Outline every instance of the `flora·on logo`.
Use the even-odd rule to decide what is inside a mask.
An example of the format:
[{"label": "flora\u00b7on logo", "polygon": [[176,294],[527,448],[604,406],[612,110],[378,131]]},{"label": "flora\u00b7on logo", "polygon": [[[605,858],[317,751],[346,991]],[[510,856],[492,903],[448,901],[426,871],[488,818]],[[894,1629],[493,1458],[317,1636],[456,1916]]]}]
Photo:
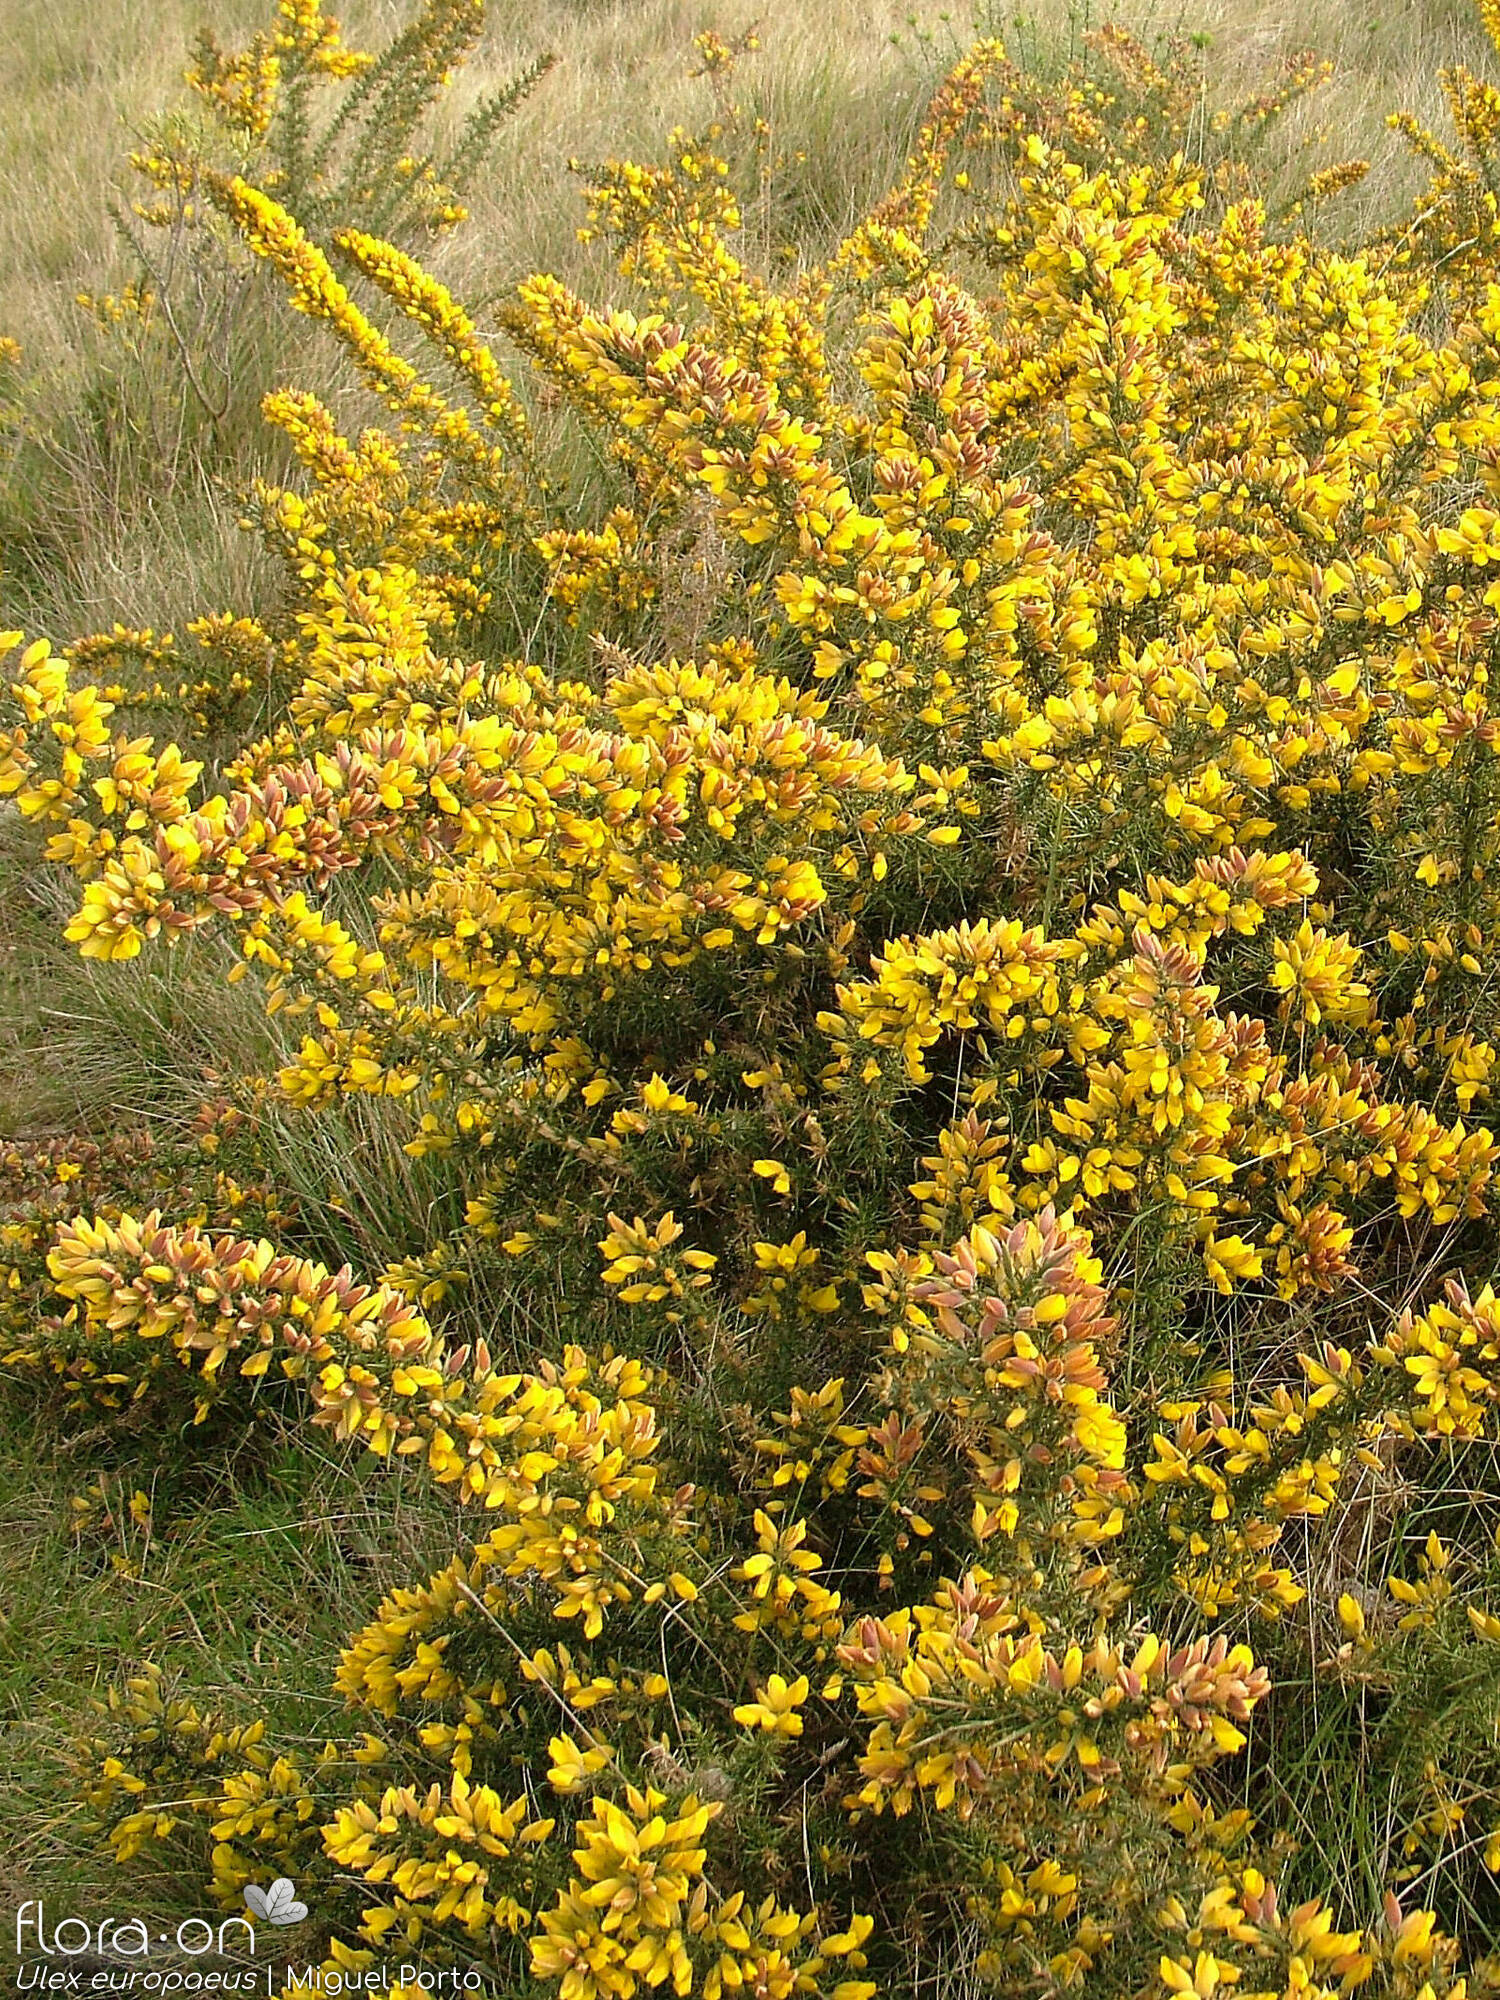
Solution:
[{"label": "flora\u00b7on logo", "polygon": [[[34,1951],[43,1957],[76,1957],[83,1954],[145,1956],[151,1951],[152,1939],[145,1919],[137,1917],[123,1921],[108,1916],[96,1923],[74,1916],[66,1917],[48,1927],[43,1901],[28,1899],[20,1904],[15,1915],[15,1956],[22,1961]],[[191,1957],[213,1951],[226,1953],[226,1935],[233,1925],[248,1933],[252,1951],[255,1932],[245,1918],[233,1916],[222,1919],[216,1928],[203,1917],[187,1917],[179,1923],[174,1934],[177,1948]],[[299,1916],[307,1914],[304,1905],[292,1904]],[[170,1940],[164,1934],[155,1941],[165,1944]],[[296,1916],[278,1921],[298,1921]],[[290,1895],[291,1883],[284,1885]]]},{"label": "flora\u00b7on logo", "polygon": [[244,1901],[253,1915],[276,1926],[296,1925],[308,1915],[307,1906],[296,1899],[294,1886],[290,1878],[282,1877],[276,1879],[266,1891],[255,1885],[247,1885],[244,1891]]}]

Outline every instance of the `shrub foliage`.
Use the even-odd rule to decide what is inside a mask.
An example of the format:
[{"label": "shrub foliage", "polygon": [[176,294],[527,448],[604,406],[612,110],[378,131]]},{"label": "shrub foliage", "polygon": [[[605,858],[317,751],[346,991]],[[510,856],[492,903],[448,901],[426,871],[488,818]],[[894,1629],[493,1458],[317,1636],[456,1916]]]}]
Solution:
[{"label": "shrub foliage", "polygon": [[[373,226],[328,221],[308,181],[198,167],[195,190],[346,354],[370,399],[360,431],[293,388],[265,401],[303,476],[247,502],[286,576],[274,611],[207,621],[213,659],[272,658],[286,699],[265,735],[186,747],[136,737],[103,642],[12,651],[0,783],[80,889],[68,935],[89,958],[119,961],[213,926],[294,1031],[278,1073],[237,1085],[251,1116],[208,1117],[217,1192],[265,1115],[314,1121],[368,1098],[453,1196],[442,1231],[367,1281],[222,1227],[209,1207],[134,1214],[125,1198],[15,1236],[11,1363],[90,1409],[328,1425],[456,1496],[451,1561],[375,1606],[338,1673],[352,1725],[319,1754],[202,1708],[150,1666],[116,1692],[79,1782],[120,1860],[164,1845],[236,1908],[246,1883],[294,1875],[345,1971],[400,1952],[481,1970],[504,1995],[1049,1993],[1435,1996],[1493,1990],[1500,1832],[1496,1232],[1500,763],[1487,683],[1500,655],[1500,220],[1494,188],[1500,92],[1464,72],[1448,79],[1462,152],[1404,124],[1436,175],[1414,218],[1367,246],[1306,233],[1357,165],[1325,172],[1276,220],[1235,137],[1316,78],[1306,64],[1188,155],[1181,73],[1107,30],[1089,68],[1046,90],[984,41],[941,84],[901,182],[824,264],[764,278],[743,255],[731,155],[765,159],[721,40],[699,38],[718,116],[656,163],[591,171],[588,227],[615,245],[644,310],[602,310],[537,276],[499,314],[530,386],[447,290]],[[255,110],[269,43],[199,66],[220,100]],[[1321,1811],[1355,1830],[1338,1868],[1302,1831]],[[298,48],[334,48],[332,26],[298,6]]]}]

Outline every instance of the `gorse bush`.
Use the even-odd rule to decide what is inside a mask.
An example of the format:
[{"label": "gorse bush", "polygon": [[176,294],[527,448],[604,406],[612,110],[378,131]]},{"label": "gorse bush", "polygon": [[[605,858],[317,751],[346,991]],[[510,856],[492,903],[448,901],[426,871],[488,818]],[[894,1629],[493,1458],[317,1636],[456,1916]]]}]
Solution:
[{"label": "gorse bush", "polygon": [[[454,1498],[451,1561],[373,1606],[337,1674],[352,1723],[321,1751],[200,1702],[152,1663],[127,1678],[80,1757],[80,1792],[120,1861],[157,1852],[235,1909],[246,1884],[294,1876],[336,1968],[474,1966],[505,1996],[1050,1994],[1477,1995],[1500,1984],[1500,1517],[1493,1097],[1500,1047],[1500,736],[1488,699],[1500,599],[1500,207],[1490,181],[1499,92],[1465,74],[1449,80],[1472,168],[1419,133],[1438,174],[1415,217],[1372,246],[1330,249],[1304,223],[1358,168],[1335,168],[1274,224],[1239,152],[1189,157],[1181,82],[1113,31],[1096,48],[1123,82],[1042,88],[983,41],[941,83],[902,181],[826,262],[770,282],[736,255],[734,49],[705,35],[715,128],[588,175],[588,228],[615,243],[646,309],[595,311],[554,278],[533,277],[499,315],[534,384],[529,405],[477,322],[403,247],[328,212],[282,154],[271,177],[204,164],[193,190],[343,350],[384,416],[358,430],[295,388],[266,399],[303,472],[248,503],[287,580],[278,616],[208,619],[220,661],[260,648],[287,692],[271,729],[217,760],[130,735],[94,644],[11,651],[0,784],[80,891],[67,937],[105,964],[217,930],[291,1032],[284,1061],[204,1116],[198,1185],[175,1217],[153,1196],[15,1225],[9,1364],[97,1422],[134,1406],[191,1444],[196,1420],[317,1424]],[[274,1203],[257,1129],[330,1117],[363,1099],[432,1178],[430,1238],[359,1280],[314,1253],[245,1236],[232,1217]],[[202,72],[250,120],[274,47]],[[595,460],[586,511],[560,440],[583,437]]]},{"label": "gorse bush", "polygon": [[[338,23],[304,0],[283,0],[273,27],[240,51],[226,53],[205,33],[186,78],[208,107],[221,144],[233,145],[236,166],[288,200],[314,226],[330,227],[356,213],[388,234],[441,233],[466,218],[461,195],[483,168],[496,129],[552,64],[547,57],[509,85],[477,102],[451,144],[423,149],[423,128],[452,75],[477,45],[485,24],[483,0],[429,0],[415,20],[377,53],[347,48]],[[158,190],[162,203],[136,210],[148,225],[169,228],[183,219],[182,200],[191,201],[212,158],[201,146],[185,156],[170,150],[169,127],[163,142],[132,155],[132,164]],[[314,109],[319,91],[338,81],[347,84],[335,109],[318,118]]]},{"label": "gorse bush", "polygon": [[[260,400],[295,353],[268,302],[266,279],[204,192],[212,176],[239,173],[276,194],[324,232],[357,219],[400,242],[432,240],[466,219],[465,195],[486,168],[501,124],[553,65],[544,55],[509,84],[480,98],[449,139],[437,138],[439,100],[483,34],[484,0],[428,0],[412,23],[375,51],[348,47],[336,21],[299,0],[287,0],[244,49],[225,51],[205,34],[186,72],[191,107],[153,121],[139,133],[110,212],[129,277],[112,292],[79,294],[73,303],[79,355],[67,382],[30,382],[21,356],[22,395],[0,399],[0,437],[11,459],[0,519],[9,594],[45,596],[81,557],[69,544],[120,541],[174,505],[209,516],[206,488],[241,485],[261,454]],[[227,640],[192,628],[180,644],[167,632],[122,633],[108,666],[133,692],[183,716],[179,727],[215,733],[262,724],[279,695],[254,647],[246,648],[234,672],[195,671],[198,652]]]}]

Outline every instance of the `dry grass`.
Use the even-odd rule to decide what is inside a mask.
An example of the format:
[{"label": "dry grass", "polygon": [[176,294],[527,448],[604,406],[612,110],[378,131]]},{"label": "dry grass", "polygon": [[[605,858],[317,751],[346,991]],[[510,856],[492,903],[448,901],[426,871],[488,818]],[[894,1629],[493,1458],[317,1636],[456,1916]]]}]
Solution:
[{"label": "dry grass", "polygon": [[1427,174],[1384,125],[1388,112],[1403,108],[1441,131],[1448,125],[1438,74],[1443,67],[1462,60],[1484,70],[1493,60],[1473,10],[1464,0],[1377,0],[1368,8],[1348,7],[1335,0],[1208,0],[1186,7],[1179,3],[1183,29],[1210,37],[1209,70],[1214,86],[1229,100],[1247,94],[1293,50],[1309,46],[1335,63],[1335,79],[1292,111],[1275,143],[1285,159],[1313,150],[1316,165],[1356,156],[1371,160],[1371,175],[1340,213],[1351,236],[1398,213]]}]

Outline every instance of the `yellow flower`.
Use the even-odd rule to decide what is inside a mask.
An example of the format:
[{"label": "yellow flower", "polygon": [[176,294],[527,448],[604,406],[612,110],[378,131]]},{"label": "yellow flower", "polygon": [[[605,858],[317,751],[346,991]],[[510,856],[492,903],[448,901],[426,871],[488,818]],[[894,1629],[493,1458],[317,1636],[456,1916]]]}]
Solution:
[{"label": "yellow flower", "polygon": [[798,1711],[809,1695],[809,1680],[804,1674],[789,1683],[781,1674],[773,1673],[768,1677],[756,1699],[736,1706],[733,1711],[735,1721],[745,1728],[757,1728],[773,1735],[796,1737],[803,1733],[803,1719]]}]

